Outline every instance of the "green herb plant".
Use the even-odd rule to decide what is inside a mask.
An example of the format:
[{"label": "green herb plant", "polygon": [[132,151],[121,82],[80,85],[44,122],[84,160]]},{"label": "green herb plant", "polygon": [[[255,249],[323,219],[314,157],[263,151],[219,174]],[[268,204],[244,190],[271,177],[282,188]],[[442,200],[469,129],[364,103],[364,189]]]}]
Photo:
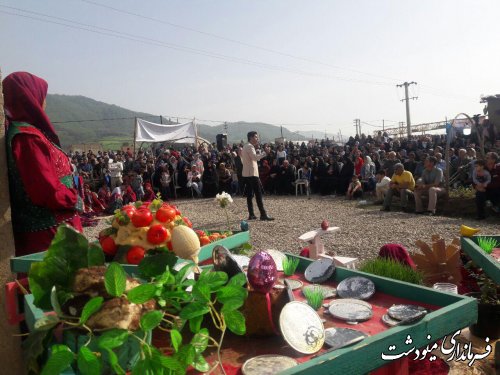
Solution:
[{"label": "green herb plant", "polygon": [[500,300],[499,296],[500,288],[491,278],[486,275],[482,269],[478,268],[476,264],[470,259],[464,266],[468,271],[471,277],[475,279],[479,287],[480,291],[480,295],[478,299],[481,304],[496,305],[500,305]]},{"label": "green herb plant", "polygon": [[479,247],[488,254],[491,254],[493,249],[496,248],[500,246],[500,242],[491,237],[478,237],[478,243]]},{"label": "green herb plant", "polygon": [[299,264],[300,260],[299,258],[295,258],[289,257],[287,256],[282,262],[283,271],[286,276],[292,276],[295,272]]},{"label": "green herb plant", "polygon": [[[55,310],[56,315],[45,316],[36,322],[34,329],[24,343],[24,348],[28,356],[28,369],[30,374],[55,375],[72,366],[84,375],[107,373],[125,374],[130,369],[133,375],[146,374],[184,374],[190,365],[200,372],[211,372],[218,364],[222,368],[220,350],[227,330],[242,336],[246,331],[244,315],[238,310],[247,298],[246,276],[242,273],[229,279],[226,273],[204,269],[196,281],[187,277],[194,268],[194,263],[187,264],[178,271],[172,269],[178,258],[171,252],[160,253],[145,258],[139,266],[141,279],[149,281],[126,292],[126,273],[119,263],[111,263],[107,268],[104,279],[106,292],[113,297],[126,298],[130,303],[141,304],[154,299],[159,307],[142,315],[140,319],[140,331],[133,332],[123,329],[111,329],[100,332],[93,331],[86,324],[89,318],[101,309],[104,299],[100,296],[90,299],[84,306],[80,317],[64,316],[59,306],[71,298],[72,275],[80,268],[104,264],[104,256],[98,246],[88,244],[83,236],[67,226],[61,226],[43,261],[32,265],[29,276],[36,306]],[[59,327],[65,330],[74,330],[84,339],[79,347],[71,349],[68,345],[57,344],[51,345],[54,331]],[[171,343],[172,351],[168,356],[149,344],[153,328],[164,331]],[[120,349],[132,342],[137,345],[139,354],[135,363],[125,357],[125,364],[119,359]],[[217,349],[218,361],[210,366],[202,355],[208,347]],[[220,333],[218,340],[212,337],[208,329],[201,326],[207,316]],[[182,336],[188,329],[193,339],[187,340]],[[50,348],[47,361],[40,361]]]},{"label": "green herb plant", "polygon": [[324,297],[323,291],[320,286],[316,286],[316,287],[308,289],[304,289],[303,292],[310,307],[311,306],[314,310],[318,310],[322,305]]},{"label": "green herb plant", "polygon": [[368,260],[362,263],[358,269],[363,272],[372,274],[397,280],[419,285],[422,285],[424,278],[423,273],[392,259],[383,258],[378,258]]}]

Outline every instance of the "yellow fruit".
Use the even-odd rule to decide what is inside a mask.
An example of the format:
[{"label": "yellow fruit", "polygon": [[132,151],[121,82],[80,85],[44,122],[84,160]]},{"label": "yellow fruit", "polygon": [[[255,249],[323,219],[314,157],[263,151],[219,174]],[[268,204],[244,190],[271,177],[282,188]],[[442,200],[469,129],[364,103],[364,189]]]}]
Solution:
[{"label": "yellow fruit", "polygon": [[481,229],[473,228],[463,225],[461,225],[460,230],[460,232],[461,236],[466,237],[470,237],[479,232],[480,230]]},{"label": "yellow fruit", "polygon": [[180,225],[174,227],[171,232],[171,241],[173,252],[179,257],[185,259],[189,259],[193,260],[197,264],[198,262],[198,256],[200,249],[200,242],[198,237],[196,233],[190,228],[184,225]]}]

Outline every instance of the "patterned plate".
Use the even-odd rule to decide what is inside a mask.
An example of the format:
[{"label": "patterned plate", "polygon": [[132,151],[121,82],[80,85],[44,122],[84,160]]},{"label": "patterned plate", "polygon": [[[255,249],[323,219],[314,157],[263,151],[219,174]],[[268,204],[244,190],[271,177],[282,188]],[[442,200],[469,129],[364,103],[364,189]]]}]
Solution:
[{"label": "patterned plate", "polygon": [[273,375],[292,367],[296,366],[298,363],[296,360],[290,357],[279,355],[261,355],[248,360],[243,364],[242,371],[243,375]]},{"label": "patterned plate", "polygon": [[318,352],[323,346],[325,338],[324,327],[321,319],[315,310],[305,303],[297,301],[293,301],[286,304],[282,310],[280,316],[280,328],[285,341],[294,349],[298,352],[305,354],[312,354]]},{"label": "patterned plate", "polygon": [[351,298],[364,300],[368,299],[374,295],[375,291],[375,286],[373,282],[365,277],[356,276],[354,277],[350,277],[343,280],[339,283],[337,287],[337,291],[338,295],[342,298]]},{"label": "patterned plate", "polygon": [[426,313],[428,311],[424,307],[416,305],[394,305],[388,309],[388,315],[392,318],[401,321],[411,320],[414,318],[422,316],[422,313]]},{"label": "patterned plate", "polygon": [[355,323],[364,321],[368,320],[373,316],[373,312],[372,308],[365,305],[366,304],[361,304],[356,301],[340,299],[334,301],[330,304],[329,309],[330,314],[334,317],[348,322],[349,323]]},{"label": "patterned plate", "polygon": [[336,267],[332,259],[328,259],[324,258],[323,259],[319,259],[311,263],[306,269],[304,273],[306,280],[312,283],[320,283],[324,282],[333,275]]}]

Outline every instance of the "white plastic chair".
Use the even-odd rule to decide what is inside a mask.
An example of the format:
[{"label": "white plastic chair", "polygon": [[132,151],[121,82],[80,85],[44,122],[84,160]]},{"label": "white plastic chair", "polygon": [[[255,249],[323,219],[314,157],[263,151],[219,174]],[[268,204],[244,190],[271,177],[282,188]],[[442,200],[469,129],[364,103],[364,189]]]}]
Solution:
[{"label": "white plastic chair", "polygon": [[303,193],[303,187],[305,187],[306,192],[308,199],[310,194],[309,182],[308,180],[304,178],[302,168],[300,168],[297,173],[297,178],[295,182],[296,194],[297,197],[298,193],[298,189],[300,186],[301,196]]}]

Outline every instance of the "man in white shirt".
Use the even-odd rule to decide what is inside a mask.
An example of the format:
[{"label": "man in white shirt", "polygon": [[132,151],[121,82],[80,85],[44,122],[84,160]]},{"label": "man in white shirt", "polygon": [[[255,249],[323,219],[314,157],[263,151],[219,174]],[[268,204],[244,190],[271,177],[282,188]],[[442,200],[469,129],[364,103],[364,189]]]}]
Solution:
[{"label": "man in white shirt", "polygon": [[111,183],[111,189],[114,189],[115,187],[119,187],[123,184],[122,176],[123,168],[124,170],[123,164],[121,161],[121,157],[122,156],[118,155],[116,156],[116,160],[114,163],[110,158],[109,162],[108,167],[110,173]]},{"label": "man in white shirt", "polygon": [[377,179],[376,188],[376,196],[377,200],[373,203],[378,204],[382,204],[385,198],[385,194],[387,193],[391,179],[390,178],[386,176],[385,170],[381,170],[376,173],[376,181]]},{"label": "man in white shirt", "polygon": [[260,182],[257,161],[266,156],[266,152],[261,152],[261,150],[257,153],[255,148],[259,143],[259,138],[258,133],[254,131],[250,131],[247,135],[248,142],[243,148],[241,156],[243,166],[242,175],[246,188],[247,204],[249,215],[248,220],[255,220],[256,218],[253,206],[253,195],[255,194],[256,201],[260,212],[260,219],[262,220],[271,221],[275,219],[269,216],[268,216],[263,205],[261,185]]}]

